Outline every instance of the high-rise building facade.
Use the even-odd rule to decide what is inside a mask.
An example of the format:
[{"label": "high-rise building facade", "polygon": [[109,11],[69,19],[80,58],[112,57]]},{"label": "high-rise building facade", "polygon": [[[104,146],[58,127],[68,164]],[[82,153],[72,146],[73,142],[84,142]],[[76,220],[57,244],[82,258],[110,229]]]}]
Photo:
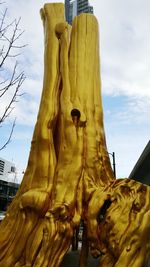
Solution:
[{"label": "high-rise building facade", "polygon": [[65,14],[67,22],[69,23],[69,14],[70,4],[70,0],[65,0]]},{"label": "high-rise building facade", "polygon": [[0,157],[0,221],[1,219],[1,212],[6,210],[8,205],[9,205],[16,194],[17,191],[19,187],[19,184],[15,182],[16,176],[16,171],[15,164],[4,159]]},{"label": "high-rise building facade", "polygon": [[66,19],[70,25],[71,23],[72,25],[73,18],[78,15],[82,13],[92,13],[93,15],[93,7],[89,5],[89,4],[88,0],[65,0],[65,9]]},{"label": "high-rise building facade", "polygon": [[92,13],[93,15],[93,7],[89,5],[89,4],[88,0],[78,0],[77,3],[77,15],[81,14],[82,13]]}]

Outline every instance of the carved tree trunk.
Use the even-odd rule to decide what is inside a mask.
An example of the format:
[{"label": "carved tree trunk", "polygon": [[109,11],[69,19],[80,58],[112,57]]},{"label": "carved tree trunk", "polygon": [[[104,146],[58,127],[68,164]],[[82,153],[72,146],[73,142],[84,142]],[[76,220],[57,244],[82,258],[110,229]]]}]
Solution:
[{"label": "carved tree trunk", "polygon": [[[0,226],[0,267],[58,267],[69,248],[71,243],[74,229],[79,226],[81,218],[84,222],[87,230],[85,235],[90,244],[92,256],[99,256],[102,252],[101,266],[131,266],[131,258],[136,258],[137,253],[141,254],[140,260],[134,266],[143,266],[146,253],[140,245],[140,241],[149,243],[148,235],[149,203],[149,188],[138,183],[127,180],[115,180],[111,167],[106,146],[103,122],[103,113],[101,95],[98,31],[98,24],[96,18],[89,14],[82,14],[74,19],[72,27],[67,24],[64,18],[64,9],[63,4],[46,4],[41,11],[44,26],[45,44],[44,66],[45,66],[43,89],[39,111],[33,136],[28,164],[21,186],[13,202],[7,212],[6,217]],[[81,255],[80,267],[86,267],[86,252],[89,248],[83,248]],[[122,220],[118,222],[118,230],[114,227],[119,215]],[[133,222],[141,223],[140,232]],[[123,257],[127,258],[125,265],[122,265]],[[146,218],[143,225],[142,217],[146,214]],[[137,207],[134,201],[138,196]],[[134,238],[129,238],[134,231]],[[141,233],[141,239],[136,234]],[[138,216],[138,208],[140,212]]]}]

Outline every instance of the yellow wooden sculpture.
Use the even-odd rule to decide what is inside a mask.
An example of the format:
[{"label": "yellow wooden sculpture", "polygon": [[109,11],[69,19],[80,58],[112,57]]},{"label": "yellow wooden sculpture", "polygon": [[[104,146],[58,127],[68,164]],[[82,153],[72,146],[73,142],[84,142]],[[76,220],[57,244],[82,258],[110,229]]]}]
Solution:
[{"label": "yellow wooden sculpture", "polygon": [[[3,221],[0,226],[0,267],[59,267],[65,254],[69,250],[74,230],[79,226],[81,219],[84,221],[86,232],[85,236],[89,244],[91,254],[96,257],[100,255],[100,266],[107,267],[142,267],[148,261],[150,246],[150,191],[149,187],[128,179],[116,180],[113,175],[106,146],[103,122],[103,113],[101,95],[98,25],[96,18],[89,14],[82,14],[74,19],[72,27],[67,24],[64,17],[64,4],[45,4],[41,12],[44,28],[45,44],[44,67],[45,65],[43,88],[40,106],[32,141],[28,164],[21,186]],[[88,247],[83,247],[80,262],[80,267],[86,267],[86,262]]]}]

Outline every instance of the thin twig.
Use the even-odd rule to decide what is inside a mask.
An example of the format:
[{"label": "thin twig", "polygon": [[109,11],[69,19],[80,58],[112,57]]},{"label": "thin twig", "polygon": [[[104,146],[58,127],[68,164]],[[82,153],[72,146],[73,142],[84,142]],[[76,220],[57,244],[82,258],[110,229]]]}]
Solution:
[{"label": "thin twig", "polygon": [[5,147],[6,149],[6,147],[11,141],[12,136],[14,129],[16,122],[15,124],[16,120],[17,119],[15,119],[12,125],[12,127],[8,138],[4,145],[1,147],[0,146],[0,151],[4,149]]},{"label": "thin twig", "polygon": [[17,65],[18,65],[16,61],[14,68],[13,69],[13,70],[11,78],[8,84],[3,88],[1,88],[2,93],[0,94],[0,98],[1,97],[7,92],[9,88],[16,84],[20,79],[23,73],[22,71],[17,77],[15,77]]},{"label": "thin twig", "polygon": [[6,107],[4,112],[1,118],[0,119],[0,123],[1,125],[4,121],[10,114],[14,108],[12,105],[17,101],[17,97],[20,96],[16,93],[18,93],[20,87],[24,81],[25,80],[25,76],[23,72],[20,76],[19,80],[12,98],[11,99],[7,107]]}]

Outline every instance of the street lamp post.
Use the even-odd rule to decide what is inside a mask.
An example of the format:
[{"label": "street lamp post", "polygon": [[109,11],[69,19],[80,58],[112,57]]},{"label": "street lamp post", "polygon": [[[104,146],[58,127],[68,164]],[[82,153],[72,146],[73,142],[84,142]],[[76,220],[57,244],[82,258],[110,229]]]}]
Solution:
[{"label": "street lamp post", "polygon": [[113,168],[114,176],[116,179],[116,169],[115,156],[115,152],[111,152],[113,153],[107,153],[112,156],[113,163],[112,161]]}]

